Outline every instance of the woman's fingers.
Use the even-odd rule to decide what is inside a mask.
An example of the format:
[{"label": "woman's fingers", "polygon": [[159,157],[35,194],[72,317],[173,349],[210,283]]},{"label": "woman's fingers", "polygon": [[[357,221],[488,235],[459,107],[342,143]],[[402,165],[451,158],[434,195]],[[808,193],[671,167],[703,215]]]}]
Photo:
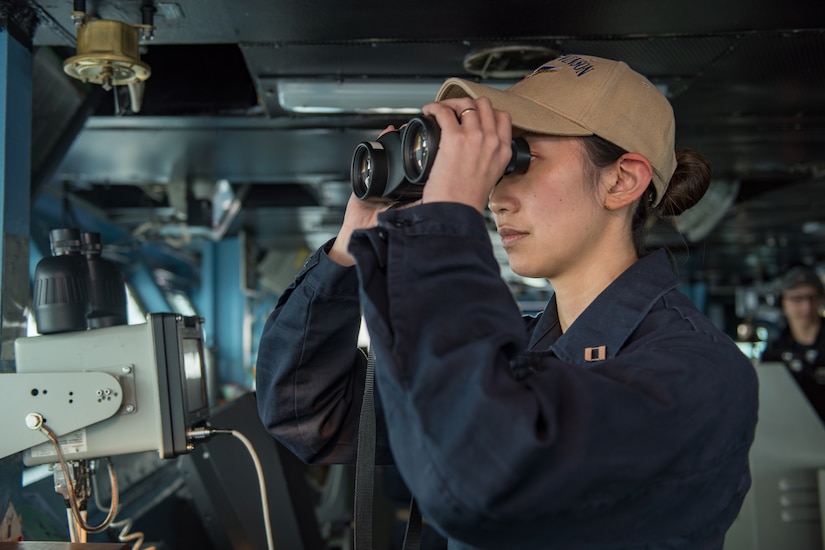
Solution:
[{"label": "woman's fingers", "polygon": [[424,202],[449,201],[466,203],[482,211],[485,206],[490,190],[500,178],[509,160],[511,128],[509,114],[494,110],[488,98],[458,98],[426,105],[423,112],[435,117],[441,130],[440,142],[437,155],[424,190]]}]

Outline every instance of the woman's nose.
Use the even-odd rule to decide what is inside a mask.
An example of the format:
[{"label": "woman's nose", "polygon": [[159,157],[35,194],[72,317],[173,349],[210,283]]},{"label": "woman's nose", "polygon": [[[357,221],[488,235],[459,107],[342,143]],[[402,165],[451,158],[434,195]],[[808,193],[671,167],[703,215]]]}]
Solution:
[{"label": "woman's nose", "polygon": [[516,209],[516,198],[512,192],[511,183],[511,177],[503,177],[491,192],[488,201],[488,207],[493,213],[510,212]]}]

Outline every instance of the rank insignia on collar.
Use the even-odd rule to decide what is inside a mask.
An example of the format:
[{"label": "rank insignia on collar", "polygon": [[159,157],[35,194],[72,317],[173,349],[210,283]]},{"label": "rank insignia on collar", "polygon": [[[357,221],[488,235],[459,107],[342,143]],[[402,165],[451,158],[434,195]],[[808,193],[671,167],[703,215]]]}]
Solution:
[{"label": "rank insignia on collar", "polygon": [[584,349],[584,359],[586,362],[603,361],[606,357],[606,345],[594,347],[589,347]]}]

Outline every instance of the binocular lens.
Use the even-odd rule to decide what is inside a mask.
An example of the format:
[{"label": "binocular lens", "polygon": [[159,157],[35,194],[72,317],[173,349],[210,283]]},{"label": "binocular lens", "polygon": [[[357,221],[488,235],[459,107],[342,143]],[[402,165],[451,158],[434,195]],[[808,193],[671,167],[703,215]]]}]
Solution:
[{"label": "binocular lens", "polygon": [[433,117],[429,116],[413,117],[404,129],[402,140],[403,161],[405,174],[408,180],[413,183],[425,183],[428,177],[440,139],[440,128]]},{"label": "binocular lens", "polygon": [[[372,196],[381,196],[387,177],[387,162],[386,152],[379,142],[362,142],[356,148],[351,166],[351,181],[354,193],[360,200]],[[375,188],[374,186],[380,187],[380,189]]]},{"label": "binocular lens", "polygon": [[420,174],[423,170],[429,156],[429,143],[427,137],[421,134],[416,134],[411,140],[409,153],[410,157],[410,165],[413,169],[413,173]]}]

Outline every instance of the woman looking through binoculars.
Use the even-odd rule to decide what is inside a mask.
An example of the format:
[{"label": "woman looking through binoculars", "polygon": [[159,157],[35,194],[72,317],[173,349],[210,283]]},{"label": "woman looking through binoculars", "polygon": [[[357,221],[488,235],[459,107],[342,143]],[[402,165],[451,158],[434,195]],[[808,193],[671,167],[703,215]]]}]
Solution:
[{"label": "woman looking through binoculars", "polygon": [[[710,165],[698,152],[675,149],[674,116],[668,100],[646,79],[623,63],[589,56],[566,55],[550,61],[505,91],[451,78],[422,113],[433,116],[440,127],[440,145],[419,202],[400,209],[351,197],[338,238],[316,252],[280,299],[265,328],[259,352],[257,382],[260,415],[269,432],[307,462],[354,462],[366,357],[355,347],[362,310],[374,347],[378,424],[377,461],[395,463],[429,523],[450,539],[450,548],[719,548],[750,486],[748,455],[756,423],[757,379],[749,360],[677,288],[679,282],[664,251],[645,251],[644,233],[649,216],[675,216],[699,201],[710,181]],[[555,292],[541,316],[524,318],[499,272],[484,220],[485,207],[491,210],[512,270],[522,276],[547,278]],[[526,172],[501,176],[512,156],[512,138],[524,138],[530,146],[530,162]]]}]

